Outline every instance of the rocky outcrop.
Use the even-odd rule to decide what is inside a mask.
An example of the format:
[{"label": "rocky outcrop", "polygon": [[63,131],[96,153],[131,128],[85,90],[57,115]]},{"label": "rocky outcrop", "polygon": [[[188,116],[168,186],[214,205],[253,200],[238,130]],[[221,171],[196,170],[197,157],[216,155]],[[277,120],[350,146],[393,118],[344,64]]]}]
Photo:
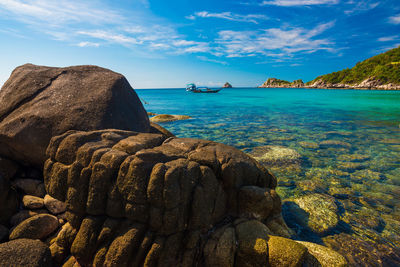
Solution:
[{"label": "rocky outcrop", "polygon": [[223,87],[224,88],[232,88],[232,85],[228,82],[226,82]]},{"label": "rocky outcrop", "polygon": [[0,154],[31,165],[42,166],[46,158],[45,151],[51,138],[72,129],[77,130],[90,130],[110,128],[143,132],[148,132],[150,128],[148,117],[138,97],[126,79],[120,74],[95,66],[79,66],[63,68],[46,67],[27,64],[15,69],[0,91]]},{"label": "rocky outcrop", "polygon": [[[230,228],[235,232],[238,226],[249,220],[257,220],[268,233],[273,233],[266,225],[280,225],[280,231],[288,233],[280,214],[280,200],[274,189],[276,185],[276,179],[255,161],[240,151],[224,145],[202,140],[172,138],[166,139],[162,135],[110,130],[83,132],[70,131],[63,135],[52,139],[48,149],[49,160],[45,164],[44,175],[47,192],[53,197],[66,202],[68,211],[68,220],[77,233],[70,249],[73,256],[80,264],[103,263],[107,265],[123,265],[128,262],[157,262],[165,266],[178,265],[190,266],[205,258],[200,256],[207,242],[223,229]],[[234,245],[226,249],[239,253]]]},{"label": "rocky outcrop", "polygon": [[296,80],[292,82],[287,81],[274,78],[268,78],[268,80],[262,84],[259,88],[303,88],[304,86],[304,82],[301,80]]},{"label": "rocky outcrop", "polygon": [[373,77],[370,77],[366,79],[359,83],[350,84],[344,83],[331,83],[327,82],[322,79],[318,79],[310,82],[306,84],[306,88],[332,89],[354,89],[377,90],[400,90],[400,84],[386,83],[383,82]]}]

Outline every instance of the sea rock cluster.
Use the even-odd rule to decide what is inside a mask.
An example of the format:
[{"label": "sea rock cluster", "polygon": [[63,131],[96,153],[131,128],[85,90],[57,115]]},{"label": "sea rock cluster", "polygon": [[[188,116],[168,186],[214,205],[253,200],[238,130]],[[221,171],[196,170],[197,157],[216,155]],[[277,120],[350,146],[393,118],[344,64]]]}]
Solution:
[{"label": "sea rock cluster", "polygon": [[64,68],[54,68],[26,65],[15,70],[0,92],[1,111],[0,116],[0,248],[0,265],[37,266],[302,266],[346,266],[346,260],[339,254],[323,246],[290,240],[291,232],[281,216],[281,200],[275,190],[277,183],[275,176],[253,158],[235,148],[209,141],[175,137],[162,127],[150,122],[138,97],[122,75],[94,66],[83,66]]},{"label": "sea rock cluster", "polygon": [[304,86],[304,82],[300,79],[301,80],[296,80],[292,82],[287,81],[278,79],[276,78],[269,78],[258,88],[303,88]]}]

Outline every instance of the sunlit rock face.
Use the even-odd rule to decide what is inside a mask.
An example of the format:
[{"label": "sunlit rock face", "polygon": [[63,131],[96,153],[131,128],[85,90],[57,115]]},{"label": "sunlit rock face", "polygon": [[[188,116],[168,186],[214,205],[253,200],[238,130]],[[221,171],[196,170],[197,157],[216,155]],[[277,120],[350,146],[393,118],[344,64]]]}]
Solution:
[{"label": "sunlit rock face", "polygon": [[115,130],[104,130],[88,132],[71,131],[52,139],[47,151],[49,158],[46,162],[44,172],[46,189],[49,194],[67,204],[69,234],[60,234],[50,248],[53,255],[57,255],[60,263],[70,256],[69,261],[75,261],[82,265],[126,266],[130,264],[152,266],[192,266],[197,264],[213,266],[233,266],[234,260],[243,262],[268,264],[268,241],[270,233],[289,237],[289,232],[281,216],[281,201],[274,189],[276,185],[276,178],[253,159],[235,148],[208,141],[193,139],[168,138],[163,135]]}]

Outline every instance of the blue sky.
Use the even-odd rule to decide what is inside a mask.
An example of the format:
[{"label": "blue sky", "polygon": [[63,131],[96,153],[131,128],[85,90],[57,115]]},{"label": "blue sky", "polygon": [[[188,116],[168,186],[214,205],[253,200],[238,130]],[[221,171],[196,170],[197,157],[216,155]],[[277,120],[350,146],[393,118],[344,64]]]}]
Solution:
[{"label": "blue sky", "polygon": [[89,64],[102,66],[124,74],[134,88],[152,88],[183,87],[189,82],[218,87],[228,80],[235,86],[257,86],[270,76],[288,80],[301,79],[308,81],[319,75],[343,69],[374,55],[400,45],[400,0],[239,0],[235,1],[131,0],[110,1],[100,0],[75,1],[71,0],[0,0],[0,84],[3,84],[15,67],[28,62],[41,65],[62,66]]}]

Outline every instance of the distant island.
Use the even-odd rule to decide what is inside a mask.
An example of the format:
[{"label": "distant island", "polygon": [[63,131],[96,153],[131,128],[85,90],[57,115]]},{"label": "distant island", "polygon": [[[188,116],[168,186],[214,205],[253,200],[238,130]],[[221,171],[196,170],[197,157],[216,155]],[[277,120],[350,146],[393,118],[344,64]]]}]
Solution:
[{"label": "distant island", "polygon": [[259,87],[262,88],[314,88],[337,89],[354,89],[387,90],[400,90],[400,47],[398,47],[358,63],[351,69],[348,68],[340,71],[320,76],[311,81],[304,83],[300,80],[296,80],[291,82],[274,78],[270,78]]},{"label": "distant island", "polygon": [[223,87],[224,88],[232,88],[232,85],[228,82],[226,82]]}]

